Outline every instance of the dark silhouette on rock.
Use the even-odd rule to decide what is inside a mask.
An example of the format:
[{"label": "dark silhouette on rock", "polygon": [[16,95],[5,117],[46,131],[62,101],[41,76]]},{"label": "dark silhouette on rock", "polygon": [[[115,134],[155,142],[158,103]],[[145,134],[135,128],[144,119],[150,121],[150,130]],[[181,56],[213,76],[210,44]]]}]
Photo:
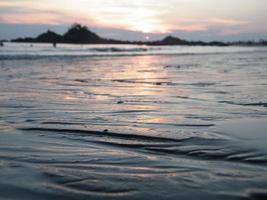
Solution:
[{"label": "dark silhouette on rock", "polygon": [[99,36],[95,33],[91,31],[85,26],[75,23],[69,28],[67,32],[62,35],[56,33],[49,30],[45,33],[41,34],[35,38],[18,38],[10,41],[13,42],[19,42],[42,43],[52,43],[55,48],[57,43],[85,44],[125,44],[148,45],[177,45],[200,46],[234,46],[232,45],[239,46],[267,46],[267,41],[261,40],[257,42],[253,41],[225,42],[214,41],[210,42],[196,41],[191,41],[183,40],[179,38],[171,36],[171,35],[166,37],[161,40],[155,41],[133,41],[135,42],[129,41],[125,41],[110,39],[106,39]]}]

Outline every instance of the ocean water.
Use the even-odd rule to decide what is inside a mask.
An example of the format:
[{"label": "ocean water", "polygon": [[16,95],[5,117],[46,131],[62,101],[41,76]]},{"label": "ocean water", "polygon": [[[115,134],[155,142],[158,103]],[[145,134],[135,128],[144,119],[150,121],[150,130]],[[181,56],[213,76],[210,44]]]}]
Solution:
[{"label": "ocean water", "polygon": [[6,43],[0,50],[0,199],[137,199],[267,199],[267,47],[191,47],[169,46],[93,45],[59,45],[54,49],[51,44],[28,44]]}]

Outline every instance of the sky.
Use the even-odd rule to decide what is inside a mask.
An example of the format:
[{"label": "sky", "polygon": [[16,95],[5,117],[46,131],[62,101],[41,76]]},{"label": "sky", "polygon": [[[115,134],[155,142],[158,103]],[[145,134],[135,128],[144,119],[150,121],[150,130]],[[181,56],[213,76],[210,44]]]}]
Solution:
[{"label": "sky", "polygon": [[10,39],[18,37],[35,36],[49,29],[62,34],[68,27],[75,22],[86,25],[92,30],[96,32],[103,37],[128,40],[148,40],[159,39],[170,34],[184,39],[195,40],[222,40],[226,41],[241,40],[250,40],[267,39],[267,28],[266,24],[267,16],[267,0],[131,0],[133,1],[125,0],[0,0],[0,39]]}]

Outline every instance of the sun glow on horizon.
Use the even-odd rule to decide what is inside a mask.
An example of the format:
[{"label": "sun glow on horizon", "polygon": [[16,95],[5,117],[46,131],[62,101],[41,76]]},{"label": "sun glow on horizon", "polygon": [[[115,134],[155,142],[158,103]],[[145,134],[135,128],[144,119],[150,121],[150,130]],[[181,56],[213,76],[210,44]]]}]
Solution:
[{"label": "sun glow on horizon", "polygon": [[[0,23],[5,24],[30,24],[34,25],[38,24],[53,25],[68,25],[77,22],[88,26],[89,27],[117,29],[142,33],[160,34],[185,32],[185,34],[198,33],[202,32],[203,34],[216,36],[248,33],[267,34],[265,23],[267,15],[264,9],[265,7],[261,0],[226,0],[222,2],[216,2],[212,0],[171,0],[167,2],[162,0],[137,0],[129,2],[125,0],[59,0],[55,1],[51,0],[37,0],[39,1],[27,0],[14,1],[8,0],[0,0],[0,6],[1,12]],[[239,8],[242,4],[242,9]]]},{"label": "sun glow on horizon", "polygon": [[145,38],[145,40],[148,40],[146,41],[150,40],[150,36],[148,35],[146,35]]},{"label": "sun glow on horizon", "polygon": [[[163,27],[158,27],[152,24],[144,22],[138,22],[134,24],[130,27],[131,30],[136,31],[140,31],[144,33],[162,32],[162,28]],[[165,30],[163,31],[164,33],[165,31]]]}]

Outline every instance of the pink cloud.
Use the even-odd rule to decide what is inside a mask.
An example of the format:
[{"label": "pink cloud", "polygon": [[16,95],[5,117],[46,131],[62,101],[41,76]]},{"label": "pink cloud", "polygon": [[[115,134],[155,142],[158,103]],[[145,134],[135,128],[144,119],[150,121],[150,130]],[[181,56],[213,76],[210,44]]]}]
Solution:
[{"label": "pink cloud", "polygon": [[217,24],[218,25],[224,25],[228,26],[241,25],[247,24],[249,23],[248,21],[238,20],[233,19],[217,18],[211,18],[213,19],[209,19],[208,22],[215,25]]},{"label": "pink cloud", "polygon": [[6,14],[0,17],[0,22],[2,23],[17,24],[49,24],[53,25],[68,24],[73,24],[71,23],[77,22],[85,24],[90,24],[95,25],[95,21],[91,19],[86,16],[81,15],[77,16],[74,17],[72,14],[54,11],[43,11],[33,10],[32,12],[26,13],[14,13]]},{"label": "pink cloud", "polygon": [[179,25],[173,26],[173,28],[171,29],[175,30],[179,30],[191,32],[200,31],[204,31],[208,29],[207,25],[203,24],[192,24],[190,25]]},{"label": "pink cloud", "polygon": [[[211,29],[221,29],[225,34],[229,33],[234,34],[240,34],[249,23],[248,21],[237,20],[233,19],[219,18],[197,19],[183,18],[178,19],[180,20],[173,20],[168,24],[165,26],[168,27],[169,32],[175,31],[175,30],[191,32],[202,32],[207,31]],[[161,22],[164,23],[164,21]]]}]

